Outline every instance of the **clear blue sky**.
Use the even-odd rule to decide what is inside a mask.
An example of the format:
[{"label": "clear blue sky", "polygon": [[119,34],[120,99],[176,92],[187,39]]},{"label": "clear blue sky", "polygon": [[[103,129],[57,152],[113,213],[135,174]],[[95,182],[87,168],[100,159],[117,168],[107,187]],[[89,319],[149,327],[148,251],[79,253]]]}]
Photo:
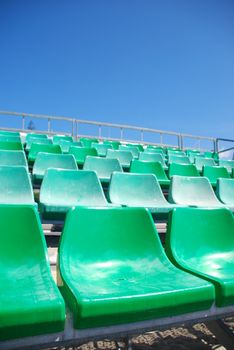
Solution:
[{"label": "clear blue sky", "polygon": [[0,0],[0,109],[32,113],[73,116],[78,118],[128,124],[211,136],[234,137],[234,0],[228,0],[33,0]]}]

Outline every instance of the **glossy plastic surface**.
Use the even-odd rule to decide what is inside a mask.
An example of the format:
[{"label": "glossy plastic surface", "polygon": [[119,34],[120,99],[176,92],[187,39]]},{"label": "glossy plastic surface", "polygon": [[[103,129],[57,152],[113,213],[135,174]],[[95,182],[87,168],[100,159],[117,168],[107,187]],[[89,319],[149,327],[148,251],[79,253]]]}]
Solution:
[{"label": "glossy plastic surface", "polygon": [[217,196],[220,200],[223,203],[234,208],[234,179],[228,179],[220,178],[222,179],[218,179],[217,184],[216,192]]},{"label": "glossy plastic surface", "polygon": [[38,153],[41,152],[50,153],[61,154],[62,152],[61,148],[59,145],[47,144],[39,144],[33,143],[31,146],[28,157],[28,160],[30,164],[33,164],[36,159]]},{"label": "glossy plastic surface", "polygon": [[119,145],[122,144],[118,141],[104,140],[103,142],[104,144],[108,144],[112,145],[113,149],[118,150],[119,149]]},{"label": "glossy plastic surface", "polygon": [[20,136],[20,133],[15,131],[0,130],[0,135],[9,136]]},{"label": "glossy plastic surface", "polygon": [[25,166],[0,166],[0,204],[35,204],[34,199],[30,176]]},{"label": "glossy plastic surface", "polygon": [[30,133],[28,133],[25,138],[25,141],[27,142],[32,138],[36,138],[34,137],[39,138],[43,138],[47,139],[49,137],[45,134]]},{"label": "glossy plastic surface", "polygon": [[59,144],[60,141],[68,141],[73,142],[73,140],[72,136],[66,135],[54,135],[53,138],[53,143],[55,144]]},{"label": "glossy plastic surface", "polygon": [[17,142],[21,143],[21,139],[20,136],[14,136],[4,135],[0,134],[0,142]]},{"label": "glossy plastic surface", "polygon": [[19,141],[2,141],[4,140],[0,141],[0,150],[23,150],[23,146],[21,142]]},{"label": "glossy plastic surface", "polygon": [[219,161],[219,165],[226,168],[229,173],[230,174],[231,174],[233,169],[234,169],[234,160],[228,160],[220,159]]},{"label": "glossy plastic surface", "polygon": [[112,174],[109,190],[109,198],[113,204],[117,204],[131,206],[144,207],[149,209],[151,213],[158,214],[158,219],[164,214],[166,214],[176,206],[168,203],[165,198],[155,175],[151,174],[120,173],[116,172]]},{"label": "glossy plastic surface", "polygon": [[180,154],[178,155],[174,153],[169,153],[168,156],[168,164],[172,163],[185,164],[190,164],[190,161],[188,156],[184,155],[180,155]]},{"label": "glossy plastic surface", "polygon": [[216,292],[216,302],[217,306],[225,306],[234,304],[234,219],[232,213],[227,209],[208,209],[186,208],[178,208],[173,211],[169,220],[168,230],[166,238],[166,251],[172,262],[186,270],[212,282],[215,286]]},{"label": "glossy plastic surface", "polygon": [[82,143],[83,147],[91,148],[92,143],[97,143],[99,142],[97,138],[90,138],[82,137],[78,140]]},{"label": "glossy plastic surface", "polygon": [[97,157],[87,156],[83,168],[84,170],[95,171],[98,177],[102,183],[109,183],[111,175],[114,171],[122,172],[123,171],[118,159],[104,158]]},{"label": "glossy plastic surface", "polygon": [[133,158],[133,154],[129,151],[114,150],[108,149],[106,157],[109,158],[114,159],[118,159],[120,163],[123,168],[129,169],[131,162]]},{"label": "glossy plastic surface", "polygon": [[144,150],[144,149],[143,145],[139,144],[132,143],[128,143],[127,145],[126,143],[126,146],[132,148],[136,148],[139,152],[143,152]]},{"label": "glossy plastic surface", "polygon": [[27,167],[27,162],[25,154],[23,151],[14,151],[4,150],[0,150],[0,166],[6,165],[11,166],[23,166]]},{"label": "glossy plastic surface", "polygon": [[216,165],[214,159],[212,158],[198,157],[196,155],[194,162],[196,167],[199,172],[202,172],[203,168],[203,166],[214,166]]},{"label": "glossy plastic surface", "polygon": [[170,183],[170,181],[166,175],[166,174],[160,162],[149,162],[137,160],[133,160],[131,163],[130,172],[133,173],[153,174],[154,174],[162,187],[164,187],[168,188]]},{"label": "glossy plastic surface", "polygon": [[172,265],[166,256],[162,247],[151,216],[144,208],[93,208],[77,207],[69,212],[62,235],[59,250],[59,271],[60,287],[63,295],[74,315],[74,328],[88,328],[100,326],[109,326],[113,324],[120,324],[153,319],[166,316],[171,316],[209,308],[214,300],[214,289],[211,284],[178,269]]},{"label": "glossy plastic surface", "polygon": [[169,202],[187,206],[210,207],[223,207],[223,203],[219,202],[216,196],[208,179],[204,177],[191,177],[177,176],[173,176],[171,180],[171,184],[169,190],[168,198]]},{"label": "glossy plastic surface", "polygon": [[92,143],[92,148],[95,148],[97,152],[98,156],[102,157],[106,157],[107,151],[109,149],[113,149],[112,145],[101,143]]},{"label": "glossy plastic surface", "polygon": [[52,140],[47,138],[40,138],[36,137],[32,137],[27,141],[26,146],[25,148],[28,153],[33,143],[38,144],[43,144],[45,145],[52,144]]},{"label": "glossy plastic surface", "polygon": [[175,175],[184,176],[199,176],[199,173],[194,164],[187,164],[171,163],[169,166],[168,174],[170,178]]},{"label": "glossy plastic surface", "polygon": [[119,148],[120,151],[130,151],[132,153],[133,157],[133,158],[138,159],[139,157],[140,152],[137,146],[124,145],[120,145]]},{"label": "glossy plastic surface", "polygon": [[78,165],[82,168],[86,158],[86,156],[97,156],[97,152],[95,148],[83,147],[71,146],[69,150],[69,154],[73,154],[75,158]]},{"label": "glossy plastic surface", "polygon": [[216,186],[218,178],[230,178],[230,176],[226,168],[225,167],[217,166],[204,166],[203,168],[202,175],[208,178],[212,186]]},{"label": "glossy plastic surface", "polygon": [[65,317],[65,309],[64,302],[54,281],[53,280],[48,262],[46,245],[38,214],[34,207],[24,206],[0,205],[0,254],[1,258],[0,281],[0,340],[12,339],[41,334],[51,333],[63,330]]},{"label": "glossy plastic surface", "polygon": [[46,173],[43,180],[40,192],[40,208],[43,218],[48,219],[63,220],[65,217],[69,209],[73,206],[104,206],[108,205],[106,200],[100,183],[95,172],[89,171],[63,170],[53,169],[49,169]]},{"label": "glossy plastic surface", "polygon": [[168,168],[164,160],[163,154],[154,152],[152,153],[146,152],[142,152],[141,154],[140,152],[139,159],[141,161],[157,162],[161,163],[162,167],[165,169],[167,169]]},{"label": "glossy plastic surface", "polygon": [[74,156],[70,154],[58,154],[46,153],[40,152],[37,156],[33,168],[33,182],[36,183],[41,183],[46,171],[50,168],[77,170],[78,170],[78,168]]}]

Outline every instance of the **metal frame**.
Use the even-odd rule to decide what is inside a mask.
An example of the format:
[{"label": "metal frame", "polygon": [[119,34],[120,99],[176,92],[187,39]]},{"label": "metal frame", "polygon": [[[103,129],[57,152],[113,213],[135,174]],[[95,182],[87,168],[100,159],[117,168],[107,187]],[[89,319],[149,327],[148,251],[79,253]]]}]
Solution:
[{"label": "metal frame", "polygon": [[[234,140],[232,139],[217,138],[215,144],[215,149],[217,153],[222,153],[226,152],[230,150],[233,150],[234,151],[234,145],[231,147],[223,149],[219,149],[220,147],[220,142],[230,142],[234,144]],[[233,154],[233,160],[234,158],[234,153]]]},{"label": "metal frame", "polygon": [[[211,137],[199,136],[184,133],[180,133],[150,128],[140,127],[133,126],[125,124],[118,124],[103,122],[79,119],[75,117],[54,116],[46,115],[34,114],[22,113],[7,111],[0,111],[0,116],[3,115],[11,117],[18,117],[22,119],[22,128],[4,128],[5,130],[14,131],[18,131],[27,133],[32,131],[25,128],[25,122],[26,118],[36,119],[47,120],[47,130],[33,130],[33,132],[38,133],[46,133],[52,135],[59,133],[52,130],[52,121],[63,121],[69,124],[70,132],[68,133],[63,132],[63,134],[67,134],[72,136],[76,138],[81,137],[96,137],[101,140],[106,139],[129,142],[139,142],[143,144],[154,144],[166,146],[172,146],[184,149],[185,139],[192,139],[197,140],[198,145],[197,148],[201,150],[201,141],[204,140],[211,142],[211,146],[210,149],[215,149],[216,143],[216,138]],[[97,136],[92,136],[84,135],[79,132],[81,125],[92,125],[97,127]],[[115,138],[107,136],[103,136],[103,127],[107,127],[110,129],[119,129],[119,137]],[[135,131],[139,132],[139,140],[131,140],[126,138],[124,134],[128,130]],[[146,133],[150,133],[159,136],[159,142],[150,142],[146,141],[145,136]],[[175,136],[176,140],[176,144],[168,144],[164,143],[164,136]]]},{"label": "metal frame", "polygon": [[120,339],[124,337],[130,337],[150,331],[181,325],[186,323],[190,323],[206,322],[211,320],[234,315],[234,306],[218,308],[214,305],[208,310],[185,314],[179,316],[175,316],[162,318],[140,322],[103,327],[77,330],[73,329],[73,318],[68,309],[64,332],[56,333],[38,336],[28,337],[5,341],[0,341],[0,350],[23,350],[31,349],[29,350],[44,349],[52,347],[71,346],[77,346],[93,340],[97,341],[105,338],[112,339]]}]

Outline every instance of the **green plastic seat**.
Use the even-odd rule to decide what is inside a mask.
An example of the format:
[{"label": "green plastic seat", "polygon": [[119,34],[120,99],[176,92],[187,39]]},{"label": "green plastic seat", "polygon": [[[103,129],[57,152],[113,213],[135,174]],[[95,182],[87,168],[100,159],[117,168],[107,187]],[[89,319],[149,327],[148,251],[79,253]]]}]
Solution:
[{"label": "green plastic seat", "polygon": [[0,130],[0,135],[7,136],[16,136],[20,137],[20,133],[19,132],[11,131],[4,130]]},{"label": "green plastic seat", "polygon": [[184,176],[199,176],[199,173],[195,165],[191,164],[185,164],[175,163],[171,163],[169,166],[168,174],[170,178],[175,175]]},{"label": "green plastic seat", "polygon": [[47,138],[43,138],[31,137],[26,143],[25,149],[27,153],[28,152],[29,152],[31,148],[32,144],[42,144],[46,145],[54,143],[52,141],[52,140]]},{"label": "green plastic seat", "polygon": [[230,176],[226,168],[225,167],[217,166],[208,166],[204,165],[203,168],[202,175],[208,178],[210,182],[213,187],[216,187],[217,182],[218,178],[230,178]]},{"label": "green plastic seat", "polygon": [[170,148],[167,152],[168,156],[172,155],[171,156],[186,157],[186,155],[185,151],[179,150],[170,150]]},{"label": "green plastic seat", "polygon": [[35,204],[34,199],[30,176],[25,166],[0,166],[0,204]]},{"label": "green plastic seat", "polygon": [[109,206],[106,200],[99,180],[95,172],[91,171],[62,170],[56,169],[48,169],[43,180],[40,192],[40,211],[43,219],[52,220],[64,220],[69,209],[74,206]]},{"label": "green plastic seat", "polygon": [[132,154],[134,159],[138,159],[139,157],[140,152],[138,148],[138,147],[127,145],[120,145],[119,148],[120,151],[130,151]]},{"label": "green plastic seat", "polygon": [[74,156],[70,154],[58,154],[46,153],[40,152],[37,156],[37,157],[34,164],[32,173],[33,175],[33,183],[38,184],[40,184],[42,181],[46,171],[50,168],[77,170],[78,170],[78,168]]},{"label": "green plastic seat", "polygon": [[204,157],[209,158],[214,158],[216,160],[220,159],[219,158],[218,153],[209,151],[205,151],[207,152],[204,152]]},{"label": "green plastic seat", "polygon": [[216,193],[217,196],[221,202],[230,207],[233,207],[234,209],[234,179],[219,178],[217,182]]},{"label": "green plastic seat", "polygon": [[214,160],[213,158],[209,158],[199,157],[196,156],[194,160],[194,163],[197,169],[200,173],[202,173],[203,167],[204,166],[214,166],[216,165]]},{"label": "green plastic seat", "polygon": [[96,138],[91,138],[81,137],[79,140],[82,144],[83,147],[90,148],[92,147],[92,143],[99,143],[99,140]]},{"label": "green plastic seat", "polygon": [[97,153],[98,156],[101,157],[106,157],[107,151],[109,149],[113,149],[112,145],[110,145],[102,143],[92,143],[91,147],[96,149]]},{"label": "green plastic seat", "polygon": [[133,158],[133,155],[131,151],[126,151],[110,149],[107,152],[106,158],[117,159],[118,159],[121,165],[125,170],[129,170],[131,162]]},{"label": "green plastic seat", "polygon": [[202,153],[198,150],[194,149],[186,149],[185,153],[189,156],[190,155],[196,155],[194,156],[199,155]]},{"label": "green plastic seat", "polygon": [[97,151],[95,148],[85,147],[71,146],[69,150],[69,154],[73,154],[79,167],[82,168],[84,164],[85,160],[87,156],[98,156]]},{"label": "green plastic seat", "polygon": [[10,135],[0,134],[0,142],[15,142],[19,143],[17,142],[21,143],[21,137],[19,136],[14,136]]},{"label": "green plastic seat", "polygon": [[23,150],[23,146],[21,142],[19,141],[2,141],[4,140],[0,141],[0,150]]},{"label": "green plastic seat", "polygon": [[171,184],[169,190],[168,198],[169,202],[186,206],[209,207],[225,207],[221,202],[219,202],[216,196],[208,179],[204,177],[193,177],[177,176],[173,176],[171,180]]},{"label": "green plastic seat", "polygon": [[136,148],[139,152],[143,152],[144,150],[144,149],[143,145],[139,144],[132,143],[128,143],[127,145],[126,143],[126,146],[132,148]]},{"label": "green plastic seat", "polygon": [[25,141],[27,142],[32,138],[39,138],[43,139],[43,138],[47,139],[49,137],[45,134],[29,133],[26,135]]},{"label": "green plastic seat", "polygon": [[174,264],[182,269],[213,283],[215,290],[216,296],[215,300],[218,307],[222,307],[234,304],[234,221],[232,213],[227,208],[212,209],[182,208],[178,208],[173,211],[169,221],[168,230],[166,238],[166,252],[170,259]]},{"label": "green plastic seat", "polygon": [[104,144],[108,144],[112,146],[114,148],[112,149],[118,150],[120,145],[122,144],[118,141],[106,140],[103,141]]},{"label": "green plastic seat", "polygon": [[195,162],[195,158],[205,158],[203,154],[194,153],[190,153],[188,156],[190,161],[190,163],[194,164]]},{"label": "green plastic seat", "polygon": [[212,284],[182,271],[171,264],[163,249],[151,216],[145,208],[94,208],[76,207],[69,212],[63,231],[59,248],[59,264],[58,275],[61,280],[61,285],[60,289],[66,302],[73,313],[74,329],[89,328],[119,324],[129,324],[135,322],[182,314],[196,311],[209,309],[214,299],[214,288]]},{"label": "green plastic seat", "polygon": [[50,272],[50,267],[48,263],[46,243],[37,211],[34,206],[12,205],[4,205],[0,204],[0,254],[1,258],[0,281],[0,340],[6,340],[56,332],[64,330],[65,310],[64,302]]},{"label": "green plastic seat", "polygon": [[156,218],[161,219],[166,218],[169,211],[173,209],[176,205],[169,204],[165,198],[163,194],[160,186],[155,175],[151,174],[146,174],[124,173],[114,172],[112,175],[108,195],[110,200],[113,204],[122,205],[133,207],[144,207],[149,209],[152,214],[155,214]]},{"label": "green plastic seat", "polygon": [[219,165],[226,168],[229,174],[232,174],[232,172],[234,168],[234,160],[229,160],[219,159]]},{"label": "green plastic seat", "polygon": [[28,160],[29,164],[33,164],[34,163],[39,152],[49,153],[60,154],[62,153],[61,148],[59,145],[47,144],[41,144],[33,143],[31,146],[28,157]]},{"label": "green plastic seat", "polygon": [[168,188],[170,183],[170,181],[167,176],[163,168],[161,163],[157,162],[149,162],[137,160],[133,160],[131,163],[130,172],[133,173],[153,174],[155,175],[158,181],[162,188]]},{"label": "green plastic seat", "polygon": [[54,135],[53,138],[53,143],[55,144],[59,144],[61,140],[62,141],[68,141],[73,142],[73,137],[68,135]]},{"label": "green plastic seat", "polygon": [[105,158],[97,157],[87,156],[84,165],[83,170],[94,171],[95,171],[99,179],[103,184],[107,184],[110,182],[111,174],[115,171],[121,172],[123,171],[118,159]]},{"label": "green plastic seat", "polygon": [[168,154],[168,164],[172,163],[185,164],[190,164],[190,161],[188,156],[184,155],[184,156],[182,155]]},{"label": "green plastic seat", "polygon": [[140,161],[157,162],[161,163],[163,169],[168,169],[168,168],[164,160],[164,156],[163,158],[162,154],[158,153],[154,152],[156,153],[141,152],[143,153],[140,153],[139,158]]},{"label": "green plastic seat", "polygon": [[160,148],[161,149],[157,148],[147,148],[144,150],[144,154],[149,154],[147,153],[152,154],[152,153],[156,154],[160,154],[164,159],[165,157],[165,152]]},{"label": "green plastic seat", "polygon": [[23,151],[14,151],[4,150],[0,150],[0,166],[7,166],[5,165],[12,166],[23,166],[27,167],[27,162],[25,154]]}]

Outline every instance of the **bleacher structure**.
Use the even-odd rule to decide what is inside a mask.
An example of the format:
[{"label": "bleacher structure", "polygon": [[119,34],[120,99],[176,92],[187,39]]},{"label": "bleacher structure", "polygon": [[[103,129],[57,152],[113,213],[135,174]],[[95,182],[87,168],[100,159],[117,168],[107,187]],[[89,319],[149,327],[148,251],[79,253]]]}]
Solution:
[{"label": "bleacher structure", "polygon": [[[234,141],[167,132],[144,128],[66,118],[6,112],[0,112],[12,121],[12,117],[20,118],[22,127],[0,126],[0,349],[45,349],[50,347],[75,346],[90,340],[109,338],[119,339],[152,330],[201,321],[206,322],[234,315],[234,159],[221,159],[222,152],[233,150],[233,146],[220,150],[220,141],[230,142]],[[26,130],[26,119],[47,120],[47,130]],[[70,132],[52,132],[52,121],[63,121],[71,126]],[[98,126],[98,134],[90,136],[79,133],[80,124]],[[105,127],[120,129],[120,138],[103,137],[101,130]],[[55,237],[58,251],[55,256],[48,255],[48,237]],[[124,139],[125,130],[133,130],[140,133],[139,139],[134,140]],[[146,141],[143,135],[148,132],[160,136],[160,142]],[[185,147],[185,138],[198,139],[197,148]],[[163,137],[168,134],[174,136],[177,144],[164,144]],[[200,143],[204,139],[210,143],[210,148],[201,150]]]}]

